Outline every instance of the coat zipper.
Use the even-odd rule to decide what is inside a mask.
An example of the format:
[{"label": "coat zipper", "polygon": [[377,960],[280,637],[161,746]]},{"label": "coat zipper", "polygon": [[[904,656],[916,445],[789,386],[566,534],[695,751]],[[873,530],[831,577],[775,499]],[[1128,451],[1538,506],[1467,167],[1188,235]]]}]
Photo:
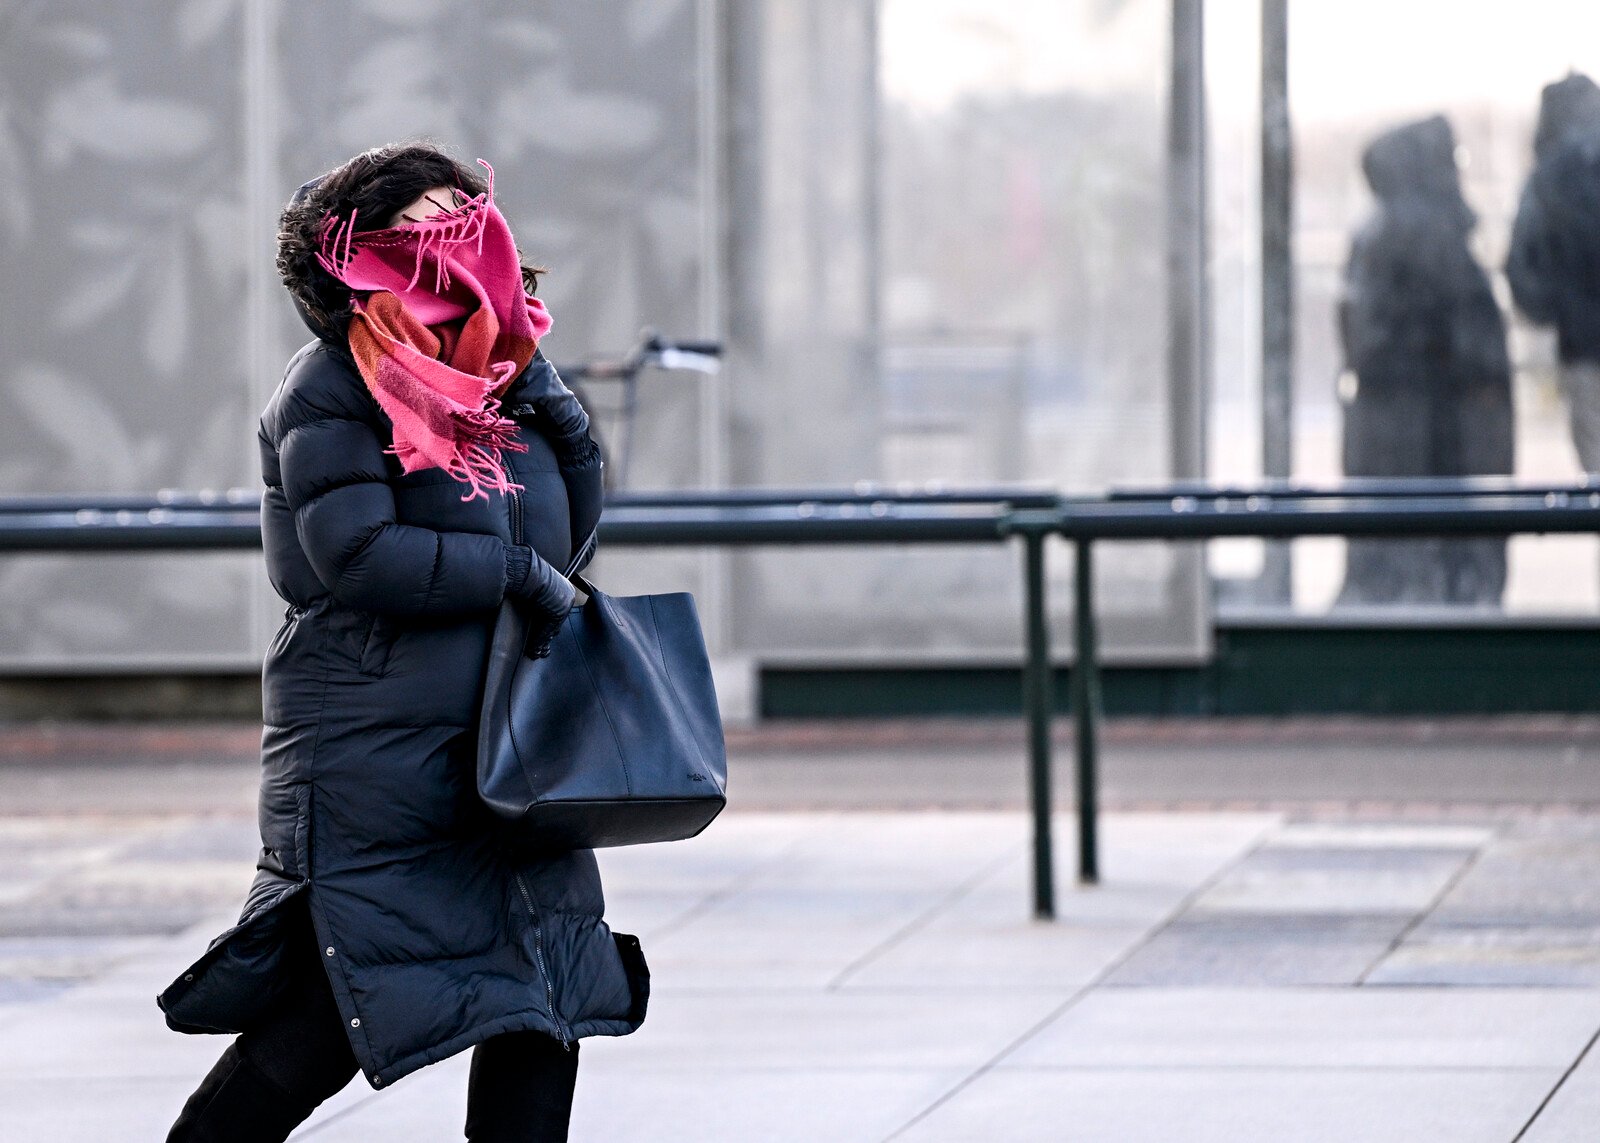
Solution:
[{"label": "coat zipper", "polygon": [[[507,498],[509,503],[510,527],[512,542],[520,545],[522,541],[521,516],[522,518],[520,490],[515,488],[507,488]],[[509,463],[502,458],[500,463],[508,485],[513,483],[512,472]]]},{"label": "coat zipper", "polygon": [[571,1040],[569,1030],[556,1008],[553,984],[543,954],[542,926],[521,872],[517,870],[514,875],[525,905],[529,912],[534,928],[536,962],[544,980],[547,996],[547,1001],[552,1018],[556,1025],[559,1039],[564,1049],[571,1050]]},{"label": "coat zipper", "polygon": [[[571,1040],[568,1028],[557,1010],[552,980],[544,956],[542,923],[520,871],[513,871],[520,894],[532,920],[535,942],[535,961],[544,981],[549,1011],[557,1029],[559,1039],[564,1049],[571,1050]],[[522,542],[520,490],[512,488],[507,490],[510,515],[510,528],[513,543],[518,544]],[[508,484],[513,482],[509,464],[502,458],[501,463]]]},{"label": "coat zipper", "polygon": [[[512,489],[507,491],[511,507],[511,531],[513,543],[521,544],[521,508],[520,491]],[[567,576],[571,575],[597,537],[598,524],[574,554],[568,566],[562,573]],[[511,411],[514,416],[529,415],[535,412],[533,405],[524,403],[513,407]],[[512,482],[510,465],[502,457],[500,463],[508,484]]]}]

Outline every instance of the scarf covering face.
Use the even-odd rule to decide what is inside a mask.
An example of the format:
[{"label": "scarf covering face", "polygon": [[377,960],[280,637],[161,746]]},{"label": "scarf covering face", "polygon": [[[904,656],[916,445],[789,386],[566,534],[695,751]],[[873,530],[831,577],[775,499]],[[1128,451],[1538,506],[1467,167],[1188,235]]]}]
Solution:
[{"label": "scarf covering face", "polygon": [[330,214],[323,225],[318,260],[325,270],[356,294],[347,337],[363,381],[393,425],[393,453],[406,473],[437,466],[470,487],[463,500],[518,488],[501,459],[502,451],[527,451],[515,438],[516,423],[498,414],[498,399],[528,364],[552,322],[542,302],[525,292],[519,257],[507,222],[493,203],[493,168],[478,160],[488,172],[488,190],[449,211],[386,229],[355,233],[355,211],[348,220]]}]

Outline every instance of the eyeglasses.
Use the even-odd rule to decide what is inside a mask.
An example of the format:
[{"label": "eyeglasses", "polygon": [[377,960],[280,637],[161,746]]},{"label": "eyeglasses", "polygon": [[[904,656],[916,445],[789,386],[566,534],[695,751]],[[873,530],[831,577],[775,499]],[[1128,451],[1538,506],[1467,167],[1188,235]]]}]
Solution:
[{"label": "eyeglasses", "polygon": [[[426,201],[434,205],[440,211],[448,213],[458,210],[473,200],[458,187],[451,187],[450,191],[451,197],[451,205],[447,206],[431,196],[426,196]],[[403,213],[398,216],[404,223],[415,223],[425,220],[411,217]]]}]

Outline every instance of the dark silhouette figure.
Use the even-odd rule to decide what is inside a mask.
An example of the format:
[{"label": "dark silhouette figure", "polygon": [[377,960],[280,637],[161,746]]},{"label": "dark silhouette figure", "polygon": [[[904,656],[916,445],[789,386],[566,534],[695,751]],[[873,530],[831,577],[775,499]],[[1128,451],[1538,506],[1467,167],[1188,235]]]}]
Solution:
[{"label": "dark silhouette figure", "polygon": [[1572,437],[1585,472],[1600,472],[1600,88],[1585,75],[1575,73],[1544,87],[1534,143],[1535,164],[1520,200],[1506,270],[1516,304],[1533,323],[1553,326],[1557,332],[1561,383],[1568,402]]},{"label": "dark silhouette figure", "polygon": [[[1456,141],[1448,120],[1438,116],[1392,129],[1371,142],[1363,157],[1363,171],[1378,201],[1376,211],[1354,236],[1340,309],[1340,330],[1347,368],[1356,376],[1355,393],[1345,395],[1343,457],[1348,477],[1456,476],[1511,473],[1513,462],[1511,380],[1505,324],[1485,273],[1468,248],[1476,218],[1463,200],[1455,157]],[[1456,603],[1497,606],[1506,581],[1506,543],[1503,538],[1351,540],[1340,604],[1405,604]]]}]

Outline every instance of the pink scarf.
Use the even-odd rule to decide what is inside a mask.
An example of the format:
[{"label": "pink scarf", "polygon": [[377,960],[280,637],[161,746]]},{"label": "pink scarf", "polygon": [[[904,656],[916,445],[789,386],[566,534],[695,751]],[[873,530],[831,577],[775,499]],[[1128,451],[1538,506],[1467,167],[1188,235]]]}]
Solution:
[{"label": "pink scarf", "polygon": [[498,414],[498,400],[531,359],[552,321],[542,302],[526,294],[518,255],[508,224],[493,203],[493,168],[479,160],[489,173],[488,190],[449,212],[386,229],[355,232],[355,211],[348,220],[330,214],[324,224],[319,262],[329,273],[357,294],[349,330],[350,348],[367,387],[394,426],[392,448],[405,473],[436,466],[470,486],[462,500],[521,487],[511,481],[501,451],[527,451],[515,438],[516,423]]}]

